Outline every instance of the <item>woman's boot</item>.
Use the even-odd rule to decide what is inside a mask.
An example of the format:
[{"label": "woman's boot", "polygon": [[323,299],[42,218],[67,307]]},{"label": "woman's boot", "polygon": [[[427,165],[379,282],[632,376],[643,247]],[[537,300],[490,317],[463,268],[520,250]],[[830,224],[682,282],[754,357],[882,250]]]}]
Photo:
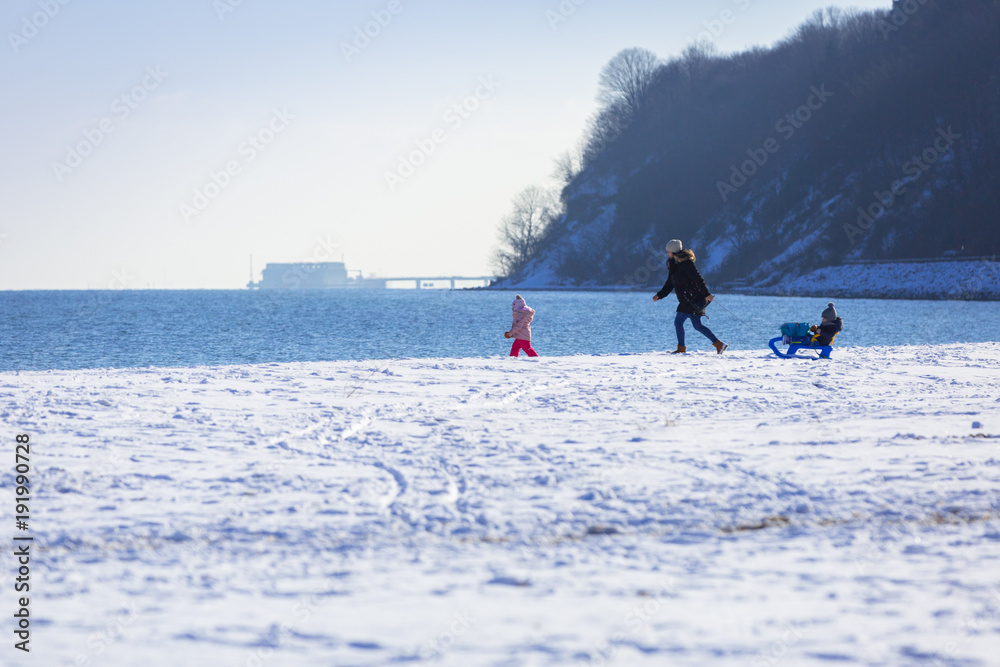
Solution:
[{"label": "woman's boot", "polygon": [[718,354],[722,355],[724,351],[728,349],[728,345],[718,340],[713,343],[713,344]]},{"label": "woman's boot", "polygon": [[678,346],[677,350],[671,353],[674,354],[681,354],[686,353],[686,347],[684,346]]}]

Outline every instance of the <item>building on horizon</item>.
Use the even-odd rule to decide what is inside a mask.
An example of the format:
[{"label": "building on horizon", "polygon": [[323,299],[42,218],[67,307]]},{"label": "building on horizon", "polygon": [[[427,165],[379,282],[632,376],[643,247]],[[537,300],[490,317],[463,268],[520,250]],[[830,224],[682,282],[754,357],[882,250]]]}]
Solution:
[{"label": "building on horizon", "polygon": [[325,289],[341,287],[347,287],[351,284],[345,262],[313,262],[311,263],[268,263],[263,271],[261,280],[255,284],[252,280],[247,286],[251,289]]}]

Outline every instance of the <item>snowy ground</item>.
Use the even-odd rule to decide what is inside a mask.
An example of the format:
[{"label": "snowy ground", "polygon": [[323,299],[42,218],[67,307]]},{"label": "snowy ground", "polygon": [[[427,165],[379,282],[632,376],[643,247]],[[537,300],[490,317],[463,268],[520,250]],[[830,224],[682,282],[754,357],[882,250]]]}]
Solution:
[{"label": "snowy ground", "polygon": [[[598,665],[996,665],[1000,649],[1000,376],[1000,344],[836,350],[833,362],[783,361],[762,352],[552,358],[313,363],[210,368],[0,374],[0,410],[7,433],[32,433],[34,562],[32,656],[0,649],[3,665]],[[3,475],[5,524],[12,527],[12,443]],[[5,618],[13,608],[12,561],[4,548]]]}]

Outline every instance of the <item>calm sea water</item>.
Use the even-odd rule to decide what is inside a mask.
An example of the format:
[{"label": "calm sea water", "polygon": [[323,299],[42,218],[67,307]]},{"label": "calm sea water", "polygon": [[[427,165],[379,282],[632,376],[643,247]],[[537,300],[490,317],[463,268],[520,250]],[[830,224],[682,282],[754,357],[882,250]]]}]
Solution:
[{"label": "calm sea water", "polygon": [[[0,292],[0,371],[245,364],[275,362],[378,359],[409,357],[481,357],[508,353],[510,344],[501,334],[510,327],[510,304],[515,294],[502,291],[453,291],[369,290],[349,291],[255,292],[245,291],[120,291]],[[533,346],[544,356],[583,354],[636,353],[673,349],[676,342],[673,324],[676,301],[673,296],[655,305],[649,293],[559,292],[528,292],[523,295],[536,311]],[[999,302],[856,300],[835,300],[846,327],[837,340],[838,346],[860,346],[995,341],[1000,308]],[[785,321],[817,322],[827,299],[720,295],[709,308],[707,324],[734,349],[766,349],[767,341]],[[688,327],[688,349],[709,349],[709,342]],[[737,321],[723,306],[745,322]]]}]

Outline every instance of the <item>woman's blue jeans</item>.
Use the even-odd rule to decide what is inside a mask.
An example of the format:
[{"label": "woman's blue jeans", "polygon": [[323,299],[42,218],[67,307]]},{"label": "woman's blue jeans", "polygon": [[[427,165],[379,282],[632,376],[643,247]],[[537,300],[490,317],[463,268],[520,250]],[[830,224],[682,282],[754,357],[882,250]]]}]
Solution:
[{"label": "woman's blue jeans", "polygon": [[718,341],[718,339],[709,328],[702,324],[701,320],[701,316],[682,312],[678,312],[675,319],[675,324],[678,346],[682,347],[685,346],[685,332],[684,325],[686,320],[690,319],[695,330],[703,334],[714,343]]}]

